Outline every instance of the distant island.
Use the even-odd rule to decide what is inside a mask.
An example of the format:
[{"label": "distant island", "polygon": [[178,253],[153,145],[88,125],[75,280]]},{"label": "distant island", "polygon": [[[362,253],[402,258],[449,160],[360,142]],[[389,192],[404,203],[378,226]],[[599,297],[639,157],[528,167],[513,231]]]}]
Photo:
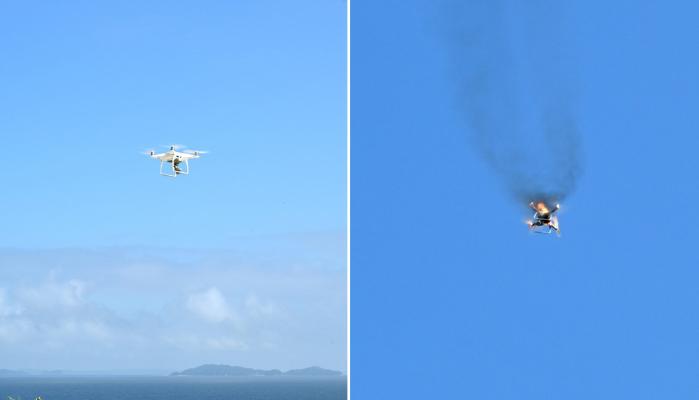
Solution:
[{"label": "distant island", "polygon": [[256,376],[294,376],[313,377],[342,376],[343,372],[320,368],[315,366],[302,369],[296,369],[283,372],[277,369],[265,370],[249,368],[239,366],[235,366],[216,364],[206,364],[179,372],[174,372],[169,376],[229,376],[233,377]]},{"label": "distant island", "polygon": [[[193,376],[234,377],[340,377],[345,374],[340,371],[326,369],[315,366],[301,369],[294,369],[284,372],[278,369],[265,370],[219,364],[206,364],[200,366],[169,374],[171,376]],[[155,375],[164,376],[163,372],[158,373],[150,372],[146,373],[122,372],[77,371],[55,370],[13,370],[0,368],[0,379],[6,379],[19,377],[60,376],[100,376],[123,375],[146,375],[151,376]]]}]

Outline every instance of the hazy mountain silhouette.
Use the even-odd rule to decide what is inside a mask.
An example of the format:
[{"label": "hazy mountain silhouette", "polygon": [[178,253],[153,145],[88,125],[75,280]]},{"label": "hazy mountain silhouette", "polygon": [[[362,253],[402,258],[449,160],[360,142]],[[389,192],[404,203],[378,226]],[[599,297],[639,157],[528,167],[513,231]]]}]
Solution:
[{"label": "hazy mountain silhouette", "polygon": [[283,375],[288,376],[341,376],[342,372],[315,367],[317,366],[301,369],[290,370],[284,373],[277,369],[265,370],[218,364],[207,364],[184,370],[180,372],[174,372],[170,376],[279,376]]}]

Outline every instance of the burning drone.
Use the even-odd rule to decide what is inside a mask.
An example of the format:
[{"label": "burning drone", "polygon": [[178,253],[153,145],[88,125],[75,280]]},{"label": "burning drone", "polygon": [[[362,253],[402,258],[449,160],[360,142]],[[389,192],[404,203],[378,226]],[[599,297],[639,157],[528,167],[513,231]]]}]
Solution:
[{"label": "burning drone", "polygon": [[560,231],[558,219],[554,214],[560,209],[560,205],[556,203],[552,209],[543,201],[538,201],[532,202],[529,205],[535,212],[533,219],[527,221],[530,230],[536,233],[540,233],[549,234],[555,232],[560,235]]},{"label": "burning drone", "polygon": [[[206,153],[206,151],[185,150],[179,151],[179,146],[175,145],[170,146],[168,151],[160,153],[151,150],[145,153],[152,158],[160,160],[160,174],[164,176],[175,177],[179,175],[189,175],[189,160],[195,159]],[[184,169],[180,166],[184,163]],[[165,164],[170,164],[169,168]]]}]

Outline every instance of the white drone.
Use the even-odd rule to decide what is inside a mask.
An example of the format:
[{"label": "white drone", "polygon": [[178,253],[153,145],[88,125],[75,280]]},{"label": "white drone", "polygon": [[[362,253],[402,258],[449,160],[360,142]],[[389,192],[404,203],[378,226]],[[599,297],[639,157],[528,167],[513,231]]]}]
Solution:
[{"label": "white drone", "polygon": [[[175,177],[179,175],[189,175],[189,160],[199,158],[201,155],[206,153],[206,151],[183,150],[178,152],[179,147],[181,146],[171,145],[168,151],[161,153],[157,153],[151,150],[145,153],[152,158],[160,160],[160,174],[164,176]],[[171,167],[165,168],[165,163],[171,164]],[[184,170],[179,166],[184,162]]]}]

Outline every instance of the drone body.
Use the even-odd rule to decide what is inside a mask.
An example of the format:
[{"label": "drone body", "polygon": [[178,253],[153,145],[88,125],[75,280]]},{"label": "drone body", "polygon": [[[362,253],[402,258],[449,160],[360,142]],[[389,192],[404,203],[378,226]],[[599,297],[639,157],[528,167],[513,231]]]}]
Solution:
[{"label": "drone body", "polygon": [[[189,175],[189,160],[198,158],[206,152],[202,151],[196,151],[188,150],[178,151],[177,146],[171,145],[168,151],[161,153],[157,153],[153,150],[146,153],[152,158],[160,160],[160,175],[171,177],[176,177],[179,175]],[[180,166],[184,164],[184,169]],[[170,164],[169,168],[166,164]]]},{"label": "drone body", "polygon": [[[536,202],[531,202],[529,205],[535,212],[532,220],[527,221],[528,226],[533,232],[550,234],[554,231],[560,235],[560,230],[558,220],[558,218],[553,214],[560,209],[560,205],[556,204],[551,210],[544,201],[538,201]],[[548,230],[543,230],[539,228],[543,228]]]}]

